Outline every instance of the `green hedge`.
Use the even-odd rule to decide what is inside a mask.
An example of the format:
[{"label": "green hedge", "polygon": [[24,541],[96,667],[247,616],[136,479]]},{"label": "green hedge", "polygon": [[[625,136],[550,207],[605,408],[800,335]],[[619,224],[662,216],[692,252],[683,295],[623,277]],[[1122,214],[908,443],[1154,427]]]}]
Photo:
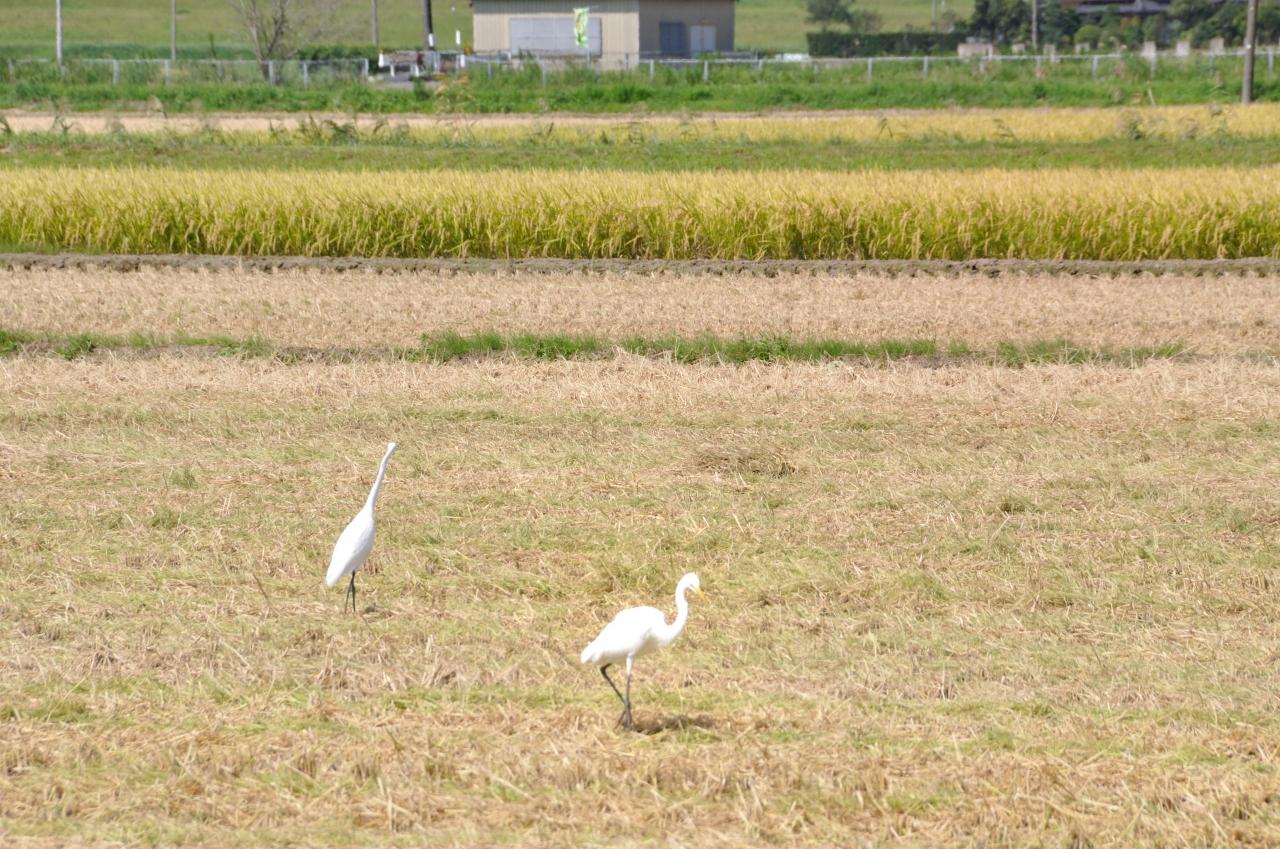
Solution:
[{"label": "green hedge", "polygon": [[369,59],[371,66],[376,67],[378,50],[370,45],[354,45],[332,44],[330,45],[314,45],[299,50],[295,58],[302,60],[314,61],[360,59]]},{"label": "green hedge", "polygon": [[809,53],[814,56],[838,57],[931,54],[954,54],[958,46],[965,39],[962,33],[892,32],[861,34],[833,31],[807,33]]}]

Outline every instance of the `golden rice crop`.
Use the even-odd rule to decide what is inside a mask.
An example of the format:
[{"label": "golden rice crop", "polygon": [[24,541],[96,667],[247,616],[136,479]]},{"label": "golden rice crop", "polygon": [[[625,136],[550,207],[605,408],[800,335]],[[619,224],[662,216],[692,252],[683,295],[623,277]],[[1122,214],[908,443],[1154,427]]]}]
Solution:
[{"label": "golden rice crop", "polygon": [[[395,130],[423,143],[461,137],[478,142],[504,143],[534,138],[546,142],[580,142],[599,138],[602,132],[616,138],[650,140],[723,139],[750,142],[783,141],[884,141],[927,139],[970,141],[1013,139],[1025,141],[1082,142],[1135,135],[1178,139],[1204,135],[1259,138],[1280,136],[1280,104],[1254,104],[1248,108],[1196,105],[1126,108],[1035,108],[879,111],[848,113],[806,113],[781,116],[738,115],[662,116],[611,115],[593,116],[438,116],[410,115],[393,117],[378,133]],[[122,130],[138,133],[221,131],[247,143],[261,143],[280,138],[269,130],[332,120],[373,136],[378,119],[373,116],[329,115],[295,121],[268,115],[111,115],[75,116],[67,119],[74,129],[92,134]],[[10,114],[6,118],[17,132],[49,132],[52,117],[42,113]]]},{"label": "golden rice crop", "polygon": [[1280,253],[1280,168],[1143,170],[1120,173],[1090,170],[864,173],[770,172],[692,175],[562,171],[337,173],[223,172],[162,169],[38,169],[10,172],[0,186],[0,242],[113,252],[302,255],[623,258],[869,258],[956,259],[1004,257],[1122,260],[1274,256]]}]

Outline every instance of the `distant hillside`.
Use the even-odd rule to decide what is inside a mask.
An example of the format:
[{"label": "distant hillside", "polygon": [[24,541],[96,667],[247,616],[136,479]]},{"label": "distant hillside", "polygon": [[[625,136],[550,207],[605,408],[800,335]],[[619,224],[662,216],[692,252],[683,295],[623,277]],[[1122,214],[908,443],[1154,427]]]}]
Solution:
[{"label": "distant hillside", "polygon": [[[64,0],[65,39],[69,50],[82,44],[131,46],[138,49],[164,50],[168,44],[168,0]],[[804,51],[807,25],[805,0],[739,0],[737,16],[737,44],[740,49]],[[218,0],[179,0],[179,42],[184,51],[209,51],[210,35],[218,52],[243,49],[244,39],[227,4]],[[42,55],[53,55],[53,3],[40,0],[0,0],[0,48],[19,48]],[[971,13],[974,0],[858,0],[858,7],[878,12],[887,31],[912,26],[927,29],[935,5],[940,13],[950,10],[963,17]],[[384,47],[413,46],[421,41],[421,0],[380,0],[380,30]],[[443,46],[452,46],[456,30],[469,43],[471,36],[470,8],[466,0],[437,0],[433,8],[438,42]],[[369,40],[368,0],[346,0],[349,12],[335,41],[354,43]]]}]

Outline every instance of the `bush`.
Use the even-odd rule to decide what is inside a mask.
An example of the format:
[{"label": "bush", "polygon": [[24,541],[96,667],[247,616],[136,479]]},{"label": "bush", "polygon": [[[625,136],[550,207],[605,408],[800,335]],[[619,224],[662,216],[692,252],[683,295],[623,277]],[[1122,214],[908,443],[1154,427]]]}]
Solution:
[{"label": "bush", "polygon": [[318,61],[352,59],[368,59],[371,66],[377,67],[377,50],[368,45],[336,45],[314,45],[299,50],[295,58],[306,61]]},{"label": "bush", "polygon": [[1100,41],[1102,37],[1102,30],[1097,24],[1085,24],[1076,31],[1074,38],[1075,44],[1093,45],[1097,45]]}]

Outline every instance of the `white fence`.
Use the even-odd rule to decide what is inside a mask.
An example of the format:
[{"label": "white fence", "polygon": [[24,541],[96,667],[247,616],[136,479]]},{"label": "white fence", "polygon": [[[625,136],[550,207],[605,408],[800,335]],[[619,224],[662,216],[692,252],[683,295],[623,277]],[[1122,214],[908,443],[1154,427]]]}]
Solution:
[{"label": "white fence", "polygon": [[[921,79],[928,79],[931,73],[945,68],[966,68],[982,76],[1005,67],[1033,67],[1037,72],[1051,67],[1088,68],[1091,77],[1096,79],[1118,63],[1142,64],[1153,79],[1162,71],[1206,71],[1211,74],[1226,67],[1237,67],[1245,51],[1237,49],[1213,53],[1204,52],[1178,55],[1170,52],[1143,55],[1139,53],[1029,54],[999,54],[971,57],[947,56],[885,56],[838,58],[790,57],[786,58],[744,57],[729,58],[717,57],[692,58],[651,57],[644,54],[605,54],[601,57],[586,59],[580,56],[537,56],[506,53],[464,56],[460,67],[483,68],[490,78],[496,69],[540,68],[544,81],[548,73],[574,69],[638,71],[653,79],[660,68],[700,72],[702,79],[709,82],[717,68],[748,68],[762,75],[770,68],[804,69],[815,75],[825,71],[844,69],[864,69],[867,82],[877,79],[877,70],[914,68]],[[1270,75],[1275,71],[1277,48],[1269,47],[1258,51],[1258,61]]]},{"label": "white fence", "polygon": [[199,59],[195,60],[79,58],[65,60],[61,66],[51,59],[9,59],[3,65],[7,81],[16,82],[27,80],[65,80],[71,82],[108,82],[114,85],[136,83],[221,82],[267,82],[308,86],[312,84],[336,81],[368,80],[371,70],[368,59],[308,60],[271,60],[260,63],[249,59]]},{"label": "white fence", "polygon": [[[435,65],[447,74],[469,70],[491,78],[498,72],[536,68],[545,84],[549,75],[572,70],[631,71],[654,80],[660,68],[712,80],[720,69],[751,70],[762,77],[772,69],[808,72],[816,76],[828,71],[858,69],[869,83],[884,75],[902,78],[905,74],[926,80],[943,69],[964,69],[982,78],[1006,68],[1033,68],[1039,73],[1058,66],[1082,76],[1086,67],[1094,80],[1121,64],[1146,68],[1153,79],[1162,71],[1196,73],[1239,68],[1243,50],[1178,55],[1173,53],[1014,54],[972,57],[944,56],[885,56],[850,58],[764,57],[744,55],[695,58],[656,57],[642,54],[605,54],[599,57],[496,54],[474,55],[450,54]],[[69,82],[124,84],[230,83],[269,82],[274,84],[307,86],[337,82],[369,81],[377,71],[367,59],[258,61],[253,60],[71,59],[59,66],[51,59],[8,59],[0,67],[9,82],[63,80]],[[1270,77],[1275,71],[1277,48],[1269,47],[1258,52],[1258,64]]]}]

